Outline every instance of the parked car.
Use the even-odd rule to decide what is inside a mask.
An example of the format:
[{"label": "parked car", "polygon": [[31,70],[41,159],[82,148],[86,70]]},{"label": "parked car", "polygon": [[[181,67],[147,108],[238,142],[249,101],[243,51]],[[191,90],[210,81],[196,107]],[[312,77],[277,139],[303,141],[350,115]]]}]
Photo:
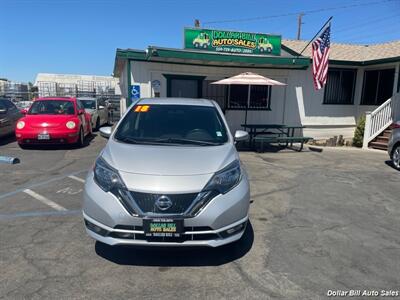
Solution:
[{"label": "parked car", "polygon": [[85,137],[91,134],[90,114],[86,113],[82,103],[71,97],[45,97],[35,100],[28,111],[25,116],[18,121],[16,127],[16,135],[17,141],[21,147],[30,144],[55,143],[76,144],[79,146],[83,146]]},{"label": "parked car", "polygon": [[109,122],[109,111],[107,106],[106,105],[105,101],[94,98],[88,97],[79,97],[78,100],[81,101],[87,113],[88,112],[91,116],[91,124],[93,129],[97,131],[102,125],[110,123]]},{"label": "parked car", "polygon": [[6,99],[0,99],[0,137],[4,137],[5,136],[14,134],[16,124],[18,120],[18,119],[22,117],[22,115],[16,106],[10,100]]},{"label": "parked car", "polygon": [[393,124],[393,127],[391,135],[389,139],[388,148],[388,152],[392,161],[393,164],[396,169],[400,170],[400,121],[398,121]]},{"label": "parked car", "polygon": [[248,139],[248,134],[244,131],[237,131],[234,138],[230,133],[224,115],[216,102],[202,99],[168,98],[141,99],[129,108],[123,119],[119,121],[114,130],[110,127],[101,127],[100,135],[110,138],[87,177],[84,192],[83,215],[87,233],[93,238],[108,245],[195,246],[207,246],[216,247],[241,239],[246,227],[250,200],[250,192],[247,174],[240,161],[235,146],[235,141]]},{"label": "parked car", "polygon": [[21,113],[25,114],[29,109],[33,102],[34,101],[18,101],[20,102],[16,102],[15,104],[20,111]]}]

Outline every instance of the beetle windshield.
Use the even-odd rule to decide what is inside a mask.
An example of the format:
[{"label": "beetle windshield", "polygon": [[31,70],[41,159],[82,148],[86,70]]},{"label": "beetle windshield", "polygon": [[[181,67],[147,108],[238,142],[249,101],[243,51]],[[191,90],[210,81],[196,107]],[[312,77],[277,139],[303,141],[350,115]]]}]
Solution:
[{"label": "beetle windshield", "polygon": [[208,145],[219,145],[228,141],[227,130],[223,121],[217,110],[213,107],[209,106],[177,105],[139,105],[134,107],[125,117],[120,124],[114,137],[121,142],[132,143],[179,144]]},{"label": "beetle windshield", "polygon": [[38,101],[34,101],[29,110],[28,114],[31,115],[74,115],[75,113],[74,104],[72,101],[58,100],[36,100]]}]

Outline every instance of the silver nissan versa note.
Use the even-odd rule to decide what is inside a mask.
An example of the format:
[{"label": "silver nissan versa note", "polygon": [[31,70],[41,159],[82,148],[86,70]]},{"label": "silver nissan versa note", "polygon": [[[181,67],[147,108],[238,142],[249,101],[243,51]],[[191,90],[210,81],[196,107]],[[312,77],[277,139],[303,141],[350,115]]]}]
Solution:
[{"label": "silver nissan versa note", "polygon": [[87,233],[96,240],[111,245],[187,246],[207,246],[216,247],[239,240],[244,233],[248,219],[250,196],[248,177],[240,161],[235,146],[235,141],[246,140],[249,135],[243,131],[236,131],[234,139],[230,133],[222,112],[216,102],[203,99],[166,98],[142,99],[131,106],[113,130],[109,127],[100,128],[100,134],[110,139],[97,159],[92,171],[88,174],[85,185],[83,215]]}]

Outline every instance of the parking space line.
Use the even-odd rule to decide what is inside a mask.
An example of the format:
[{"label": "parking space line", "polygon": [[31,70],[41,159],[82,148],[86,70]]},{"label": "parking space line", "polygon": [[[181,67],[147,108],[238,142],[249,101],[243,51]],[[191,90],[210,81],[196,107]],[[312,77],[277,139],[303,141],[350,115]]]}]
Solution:
[{"label": "parking space line", "polygon": [[23,192],[29,195],[43,203],[51,207],[56,210],[61,211],[66,211],[67,209],[54,202],[43,196],[29,189],[25,189]]},{"label": "parking space line", "polygon": [[36,212],[38,211],[32,212],[23,212],[11,214],[0,214],[0,221],[3,220],[7,220],[22,217],[37,217],[56,216],[80,215],[82,212],[81,210],[67,210],[65,211],[42,211]]},{"label": "parking space line", "polygon": [[80,182],[85,183],[85,180],[74,175],[71,175],[67,177],[70,178]]},{"label": "parking space line", "polygon": [[61,180],[71,175],[75,175],[89,171],[86,169],[82,170],[81,170],[65,175],[57,176],[53,176],[53,178],[40,182],[29,185],[18,189],[11,192],[5,193],[0,195],[0,200],[14,195],[20,192],[22,192],[26,189],[29,189],[42,186],[56,181]]}]

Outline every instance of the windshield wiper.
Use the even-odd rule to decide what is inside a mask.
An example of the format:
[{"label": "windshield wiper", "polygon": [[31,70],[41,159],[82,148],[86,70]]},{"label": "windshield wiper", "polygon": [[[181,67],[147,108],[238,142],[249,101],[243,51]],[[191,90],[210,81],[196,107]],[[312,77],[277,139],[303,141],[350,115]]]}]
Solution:
[{"label": "windshield wiper", "polygon": [[120,138],[116,137],[117,140],[120,141],[131,144],[157,144],[155,145],[164,144],[155,140],[135,138],[129,137],[122,137]]},{"label": "windshield wiper", "polygon": [[162,138],[160,139],[156,139],[153,141],[160,143],[165,143],[184,144],[192,144],[206,146],[212,145],[214,146],[223,144],[218,142],[213,142],[197,140],[188,139],[180,138]]}]

